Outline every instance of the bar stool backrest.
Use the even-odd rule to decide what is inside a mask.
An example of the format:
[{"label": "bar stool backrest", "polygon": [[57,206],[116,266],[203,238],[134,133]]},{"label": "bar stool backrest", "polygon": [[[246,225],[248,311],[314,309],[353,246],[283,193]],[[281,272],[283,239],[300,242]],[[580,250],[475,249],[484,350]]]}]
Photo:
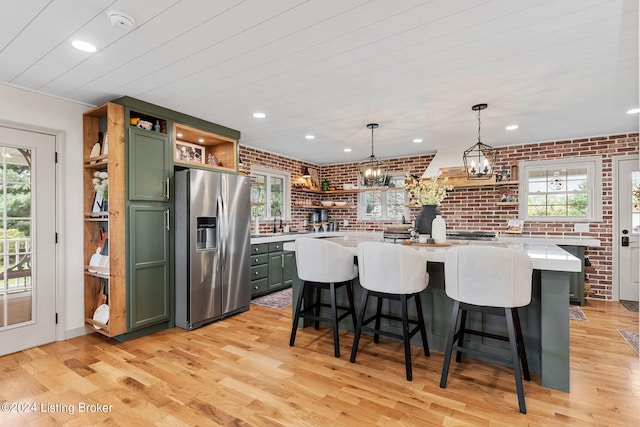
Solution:
[{"label": "bar stool backrest", "polygon": [[484,246],[461,246],[448,249],[445,255],[445,290],[448,297],[461,302],[481,306],[512,308],[526,306],[531,302],[532,280],[532,263],[528,255],[521,251],[511,248]]},{"label": "bar stool backrest", "polygon": [[360,284],[367,290],[395,294],[411,294],[420,292],[428,286],[428,274],[426,270],[426,258],[415,249],[397,244],[374,242],[363,242],[358,245],[358,263]]},{"label": "bar stool backrest", "polygon": [[319,238],[300,238],[295,240],[295,253],[298,276],[301,280],[325,283],[339,283],[354,279],[357,275],[357,269],[354,265],[354,256],[351,250],[336,243]]}]

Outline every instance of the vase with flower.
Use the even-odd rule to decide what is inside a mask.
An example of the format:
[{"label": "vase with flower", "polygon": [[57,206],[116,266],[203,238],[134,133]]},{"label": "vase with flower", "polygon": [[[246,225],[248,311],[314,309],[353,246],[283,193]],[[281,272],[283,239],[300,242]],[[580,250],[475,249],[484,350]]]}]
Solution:
[{"label": "vase with flower", "polygon": [[92,180],[93,186],[96,193],[95,201],[94,206],[94,211],[99,211],[108,212],[108,173],[105,171],[96,171]]},{"label": "vase with flower", "polygon": [[416,227],[420,234],[424,234],[431,235],[432,229],[432,222],[440,213],[438,208],[442,200],[446,197],[447,191],[454,187],[446,185],[448,178],[439,179],[439,176],[423,179],[407,174],[404,188],[407,192],[412,206],[421,206],[422,210],[416,219]]}]

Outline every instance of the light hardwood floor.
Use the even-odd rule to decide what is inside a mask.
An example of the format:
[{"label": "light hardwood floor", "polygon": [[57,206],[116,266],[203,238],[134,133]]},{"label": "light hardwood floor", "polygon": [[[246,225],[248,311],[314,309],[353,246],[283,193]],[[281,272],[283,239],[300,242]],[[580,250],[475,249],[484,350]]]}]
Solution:
[{"label": "light hardwood floor", "polygon": [[[309,328],[298,331],[295,348],[288,347],[291,320],[290,309],[276,310],[252,305],[250,311],[190,332],[176,328],[124,343],[120,343],[95,334],[39,347],[0,358],[0,401],[35,404],[35,411],[21,414],[0,412],[0,425],[106,425],[110,426],[177,425],[252,425],[263,426],[292,425],[324,426],[397,425],[548,426],[569,424],[583,426],[638,426],[640,419],[640,373],[638,357],[615,329],[638,331],[638,313],[630,313],[618,303],[590,301],[583,309],[589,321],[571,321],[571,394],[541,388],[537,375],[524,384],[528,414],[519,414],[512,373],[509,369],[483,362],[452,363],[447,389],[438,388],[443,355],[436,351],[426,359],[417,346],[413,348],[413,382],[405,381],[402,344],[384,339],[377,345],[363,336],[355,365],[348,362],[353,334],[345,330],[341,335],[341,358],[333,358],[331,330],[323,326],[319,332]],[[80,412],[82,404],[108,405],[108,412]]]}]

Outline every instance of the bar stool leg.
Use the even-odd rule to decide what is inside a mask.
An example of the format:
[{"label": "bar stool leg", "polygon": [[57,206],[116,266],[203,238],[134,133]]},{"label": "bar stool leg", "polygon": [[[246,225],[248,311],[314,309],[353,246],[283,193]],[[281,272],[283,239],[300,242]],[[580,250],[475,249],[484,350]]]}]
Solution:
[{"label": "bar stool leg", "polygon": [[320,315],[321,303],[321,288],[319,287],[317,288],[316,289],[316,293],[315,300],[313,304],[315,308],[315,314],[316,320],[314,321],[314,328],[319,331],[319,320],[317,320],[318,319]]},{"label": "bar stool leg", "polygon": [[289,345],[294,346],[295,339],[299,320],[301,308],[305,292],[305,281],[301,281],[301,284],[292,321],[292,328]]},{"label": "bar stool leg", "polygon": [[[460,328],[459,326],[457,345],[459,347],[463,347],[464,335],[466,330],[467,314],[467,310],[462,309],[460,319]],[[462,354],[459,350],[456,353],[456,361],[457,363],[461,362],[461,358]]]},{"label": "bar stool leg", "polygon": [[449,333],[448,334],[442,373],[441,376],[440,387],[445,389],[446,385],[447,379],[454,341],[455,331],[458,318],[460,302],[454,300],[454,302],[450,319]]},{"label": "bar stool leg", "polygon": [[505,308],[505,315],[507,322],[507,326],[510,346],[511,350],[513,368],[515,379],[520,413],[526,414],[526,408],[520,366],[520,361],[517,343],[513,316],[510,308]]},{"label": "bar stool leg", "polygon": [[516,308],[512,308],[512,312],[514,321],[516,336],[517,341],[520,360],[522,364],[523,376],[525,380],[530,381],[530,376],[524,343],[519,316],[518,309]]},{"label": "bar stool leg", "polygon": [[419,325],[423,346],[425,356],[430,357],[430,353],[426,331],[426,328],[423,315],[421,301],[419,292],[415,294],[413,294],[415,299],[416,308],[418,316]]},{"label": "bar stool leg", "polygon": [[379,340],[379,334],[377,331],[381,330],[380,329],[381,318],[381,314],[383,298],[379,296],[377,296],[377,307],[376,311],[375,328],[376,332],[374,333],[374,343],[378,344]]},{"label": "bar stool leg", "polygon": [[368,290],[364,288],[361,300],[361,310],[359,314],[355,329],[354,340],[351,353],[350,360],[351,363],[354,363],[355,361],[361,333],[361,327],[364,320],[368,298]]},{"label": "bar stool leg", "polygon": [[340,357],[339,336],[337,314],[336,289],[335,283],[331,282],[329,286],[330,286],[331,310],[331,318],[333,330],[334,348],[334,353],[335,357]]},{"label": "bar stool leg", "polygon": [[352,287],[353,283],[353,281],[349,281],[346,285],[349,307],[354,328],[355,328],[357,322],[356,315],[354,300]]},{"label": "bar stool leg", "polygon": [[403,293],[400,297],[402,316],[402,320],[403,336],[405,357],[406,373],[406,379],[412,382],[411,352],[410,346],[409,327],[408,318],[407,299],[407,295]]}]

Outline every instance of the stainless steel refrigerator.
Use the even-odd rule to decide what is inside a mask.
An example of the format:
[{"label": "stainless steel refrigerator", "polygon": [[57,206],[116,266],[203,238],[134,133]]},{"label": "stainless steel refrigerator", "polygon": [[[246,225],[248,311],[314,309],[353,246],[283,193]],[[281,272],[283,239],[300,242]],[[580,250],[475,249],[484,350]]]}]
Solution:
[{"label": "stainless steel refrigerator", "polygon": [[175,172],[175,301],[176,325],[185,329],[190,330],[230,315],[248,310],[250,302],[250,181],[248,177],[195,169],[188,169]]}]

